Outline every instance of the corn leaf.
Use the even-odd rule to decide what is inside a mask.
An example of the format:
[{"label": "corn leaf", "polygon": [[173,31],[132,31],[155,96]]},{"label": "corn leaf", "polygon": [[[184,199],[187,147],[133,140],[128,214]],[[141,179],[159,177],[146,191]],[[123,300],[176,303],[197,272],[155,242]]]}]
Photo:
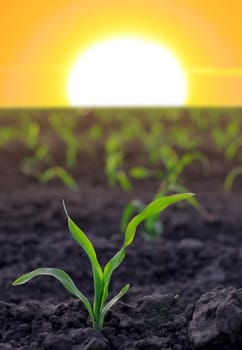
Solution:
[{"label": "corn leaf", "polygon": [[74,179],[64,168],[57,166],[56,167],[52,167],[43,172],[39,177],[39,180],[44,183],[48,183],[51,180],[57,177],[58,178],[62,181],[64,185],[70,188],[74,188],[73,189],[76,187],[76,183]]},{"label": "corn leaf", "polygon": [[130,285],[128,284],[126,284],[117,295],[106,304],[102,310],[101,317],[102,321],[103,320],[106,314],[115,303],[126,294],[128,290]]},{"label": "corn leaf", "polygon": [[149,216],[145,221],[145,228],[146,232],[145,233],[145,237],[150,238],[155,238],[159,236],[162,232],[163,227],[159,219],[159,215]]},{"label": "corn leaf", "polygon": [[127,226],[128,221],[129,221],[133,214],[135,209],[132,203],[130,201],[125,207],[123,211],[120,223],[120,230],[123,235],[125,231]]},{"label": "corn leaf", "polygon": [[234,182],[237,177],[238,176],[242,174],[242,166],[237,166],[239,167],[236,167],[229,172],[225,179],[224,185],[224,189],[227,191],[230,191],[232,188]]},{"label": "corn leaf", "polygon": [[64,271],[60,269],[52,268],[38,268],[38,269],[23,275],[16,279],[13,283],[14,287],[16,285],[21,285],[26,283],[33,278],[42,275],[48,275],[56,278],[64,287],[67,291],[81,300],[85,306],[91,318],[93,318],[93,314],[91,306],[88,300],[78,289],[69,275]]},{"label": "corn leaf", "polygon": [[132,186],[127,176],[124,171],[120,170],[117,173],[117,180],[119,181],[120,185],[124,191],[128,191],[127,192],[131,190],[132,188]]},{"label": "corn leaf", "polygon": [[109,260],[104,269],[103,277],[104,281],[104,287],[102,300],[101,305],[101,311],[102,309],[108,296],[109,290],[109,285],[112,274],[115,269],[117,269],[124,259],[125,255],[125,249],[122,245],[122,248]]},{"label": "corn leaf", "polygon": [[143,167],[132,167],[129,172],[131,176],[137,179],[145,179],[149,177],[150,175],[150,171]]},{"label": "corn leaf", "polygon": [[103,272],[97,258],[95,250],[91,242],[85,234],[74,222],[69,216],[65,206],[64,201],[63,202],[64,207],[68,220],[68,224],[69,230],[74,239],[82,248],[85,252],[88,257],[92,267],[94,282],[95,295],[94,298],[94,304],[93,308],[94,312],[94,318],[99,314],[102,298],[103,292]]},{"label": "corn leaf", "polygon": [[159,199],[157,199],[150,204],[139,214],[132,219],[128,225],[125,234],[125,240],[124,244],[127,248],[132,242],[135,236],[137,226],[144,220],[148,218],[149,216],[153,216],[161,212],[169,206],[175,203],[189,198],[193,196],[193,194],[191,193],[187,193],[183,194],[180,194],[163,197]]},{"label": "corn leaf", "polygon": [[209,164],[207,158],[200,152],[194,151],[196,152],[189,152],[183,155],[176,163],[174,167],[171,172],[170,177],[170,181],[174,183],[176,183],[179,177],[187,166],[189,166],[193,161],[197,160],[201,161],[207,173],[208,173],[209,168]]},{"label": "corn leaf", "polygon": [[121,233],[123,233],[124,234],[127,227],[128,223],[132,216],[135,212],[140,213],[143,209],[144,211],[145,206],[143,202],[144,201],[138,200],[140,199],[135,199],[128,203],[125,207],[122,214],[120,227]]}]

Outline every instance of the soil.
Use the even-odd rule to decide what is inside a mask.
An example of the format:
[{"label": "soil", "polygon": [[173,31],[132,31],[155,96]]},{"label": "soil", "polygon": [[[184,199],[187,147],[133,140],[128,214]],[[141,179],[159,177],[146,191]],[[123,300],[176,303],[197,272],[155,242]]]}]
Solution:
[{"label": "soil", "polygon": [[[224,177],[231,165],[217,153],[205,146],[206,155],[212,160],[210,174],[205,174],[198,163],[189,166],[185,173],[185,182],[212,216],[213,220],[203,216],[187,204],[182,207],[171,206],[162,214],[161,218],[165,232],[155,240],[146,241],[137,231],[135,242],[128,248],[124,262],[114,274],[111,286],[112,295],[118,292],[126,283],[130,283],[130,289],[123,299],[114,306],[108,314],[102,331],[93,330],[87,313],[80,301],[73,299],[57,281],[50,277],[39,277],[24,285],[15,287],[10,284],[20,275],[41,266],[61,268],[68,272],[82,292],[91,299],[94,294],[91,269],[87,258],[68,232],[66,220],[61,201],[64,197],[70,215],[91,239],[97,251],[97,255],[102,265],[117,252],[122,243],[122,237],[119,231],[119,222],[123,207],[130,198],[140,197],[147,201],[151,200],[158,183],[152,180],[134,181],[134,190],[128,194],[117,188],[109,188],[106,183],[102,148],[91,157],[84,152],[80,154],[75,175],[78,180],[78,188],[74,191],[69,190],[57,181],[53,181],[46,185],[39,184],[35,179],[19,171],[22,159],[28,152],[20,142],[11,142],[0,149],[0,270],[1,274],[0,293],[0,350],[26,349],[63,350],[141,349],[184,350],[238,350],[242,348],[242,201],[241,180],[236,181],[233,191],[229,194],[223,192]],[[140,157],[135,148],[126,154],[127,164],[132,164]]]}]

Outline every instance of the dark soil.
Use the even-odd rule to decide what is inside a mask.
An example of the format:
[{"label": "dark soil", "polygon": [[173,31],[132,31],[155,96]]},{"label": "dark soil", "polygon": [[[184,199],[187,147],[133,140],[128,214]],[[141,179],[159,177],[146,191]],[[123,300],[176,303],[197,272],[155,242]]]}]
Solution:
[{"label": "dark soil", "polygon": [[[39,277],[22,286],[13,287],[11,283],[20,275],[41,266],[61,268],[68,272],[82,292],[91,299],[94,294],[91,269],[87,258],[68,232],[66,220],[61,201],[64,197],[69,213],[77,224],[86,232],[93,242],[102,266],[118,250],[122,242],[122,237],[119,231],[119,222],[122,210],[127,200],[138,196],[147,201],[151,200],[157,185],[156,181],[134,182],[134,191],[128,195],[118,188],[111,189],[107,186],[103,170],[104,159],[101,151],[91,157],[83,153],[79,158],[79,167],[75,171],[78,178],[78,187],[74,192],[65,188],[56,180],[44,186],[19,171],[21,161],[27,150],[17,142],[2,147],[0,151],[0,270],[1,274],[0,293],[0,349],[91,350],[114,349],[211,350],[240,350],[242,346],[242,193],[239,179],[230,195],[223,192],[223,179],[230,165],[209,149],[206,155],[212,159],[211,171],[207,175],[202,172],[199,164],[190,165],[185,174],[185,182],[209,212],[213,214],[214,220],[204,217],[188,205],[181,208],[174,206],[167,209],[161,216],[164,227],[164,235],[153,241],[146,241],[138,232],[135,241],[129,248],[124,262],[114,274],[111,286],[112,295],[117,293],[125,283],[130,283],[131,287],[126,296],[112,308],[106,318],[103,330],[98,331],[91,329],[91,322],[82,304],[70,296],[56,280],[48,276]],[[131,164],[138,159],[135,151],[130,151],[126,160]]]}]

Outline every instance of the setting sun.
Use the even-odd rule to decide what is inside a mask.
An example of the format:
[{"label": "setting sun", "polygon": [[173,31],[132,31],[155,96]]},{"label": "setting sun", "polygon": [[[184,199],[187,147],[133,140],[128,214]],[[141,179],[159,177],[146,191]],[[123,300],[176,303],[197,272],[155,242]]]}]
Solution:
[{"label": "setting sun", "polygon": [[178,106],[185,104],[187,96],[187,81],[184,70],[176,57],[166,48],[154,42],[136,38],[117,38],[108,40],[92,46],[82,53],[72,67],[68,80],[67,93],[70,104],[74,106]]}]

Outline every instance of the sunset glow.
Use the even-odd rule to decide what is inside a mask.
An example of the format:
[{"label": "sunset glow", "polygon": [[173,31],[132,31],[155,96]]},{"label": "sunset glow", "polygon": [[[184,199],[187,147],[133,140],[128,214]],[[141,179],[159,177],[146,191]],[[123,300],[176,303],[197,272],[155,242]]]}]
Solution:
[{"label": "sunset glow", "polygon": [[[239,23],[242,4],[236,0],[222,6],[218,0],[208,0],[201,2],[174,0],[167,2],[155,0],[125,0],[114,2],[110,0],[95,0],[88,2],[81,0],[58,0],[35,2],[24,0],[18,3],[10,0],[1,5],[1,16],[0,29],[3,34],[0,43],[0,106],[5,107],[15,106],[24,107],[36,106],[43,107],[59,106],[63,107],[81,103],[80,97],[74,97],[83,86],[82,82],[73,84],[79,88],[70,87],[70,77],[80,58],[88,49],[116,38],[140,38],[160,45],[161,50],[168,50],[181,68],[186,80],[186,97],[175,89],[179,81],[177,75],[173,78],[169,76],[174,92],[172,100],[166,97],[160,100],[154,95],[160,91],[164,94],[164,79],[159,75],[162,85],[155,85],[153,79],[158,67],[149,67],[150,77],[145,76],[144,62],[139,61],[140,69],[131,69],[132,62],[128,63],[129,74],[127,87],[131,87],[138,92],[137,86],[134,88],[134,79],[143,69],[142,81],[155,86],[150,89],[142,84],[138,85],[142,95],[126,103],[135,105],[145,98],[147,104],[183,104],[190,106],[229,106],[242,104],[242,53]],[[118,104],[123,104],[124,87],[120,87]],[[121,69],[115,72],[112,79],[123,79]],[[103,84],[105,80],[110,81],[110,74],[102,81],[102,93],[110,93]],[[111,100],[93,101],[103,105]],[[98,85],[100,69],[95,79],[95,86]],[[117,87],[112,93],[118,93]],[[95,93],[100,95],[100,88]],[[85,100],[88,105],[92,100]],[[118,86],[117,80],[113,85]],[[152,98],[147,95],[154,94]],[[151,54],[147,53],[150,60]]]}]

